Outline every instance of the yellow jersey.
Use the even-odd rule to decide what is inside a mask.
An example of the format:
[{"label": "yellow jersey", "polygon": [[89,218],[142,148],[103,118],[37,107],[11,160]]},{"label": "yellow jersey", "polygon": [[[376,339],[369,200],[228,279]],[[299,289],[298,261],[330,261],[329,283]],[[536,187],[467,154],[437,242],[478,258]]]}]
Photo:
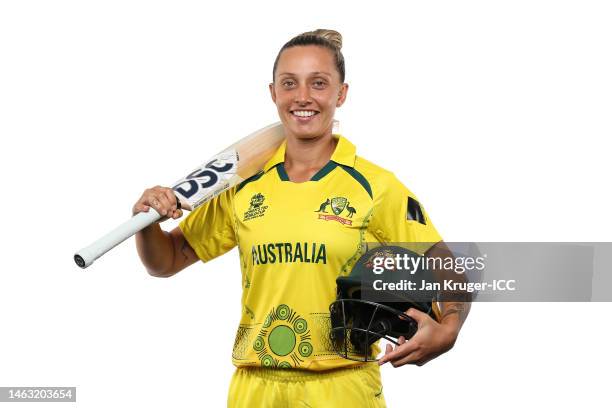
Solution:
[{"label": "yellow jersey", "polygon": [[330,161],[308,181],[300,183],[290,182],[284,167],[286,141],[282,144],[261,172],[199,207],[180,223],[181,231],[200,259],[206,262],[238,246],[242,273],[242,315],[234,345],[232,359],[237,367],[254,366],[303,369],[318,371],[360,364],[343,358],[336,354],[329,339],[330,323],[329,306],[336,298],[336,277],[350,273],[352,266],[366,250],[366,242],[412,242],[435,243],[442,239],[415,197],[392,173],[356,155],[355,146],[341,135],[333,135],[338,141]]}]

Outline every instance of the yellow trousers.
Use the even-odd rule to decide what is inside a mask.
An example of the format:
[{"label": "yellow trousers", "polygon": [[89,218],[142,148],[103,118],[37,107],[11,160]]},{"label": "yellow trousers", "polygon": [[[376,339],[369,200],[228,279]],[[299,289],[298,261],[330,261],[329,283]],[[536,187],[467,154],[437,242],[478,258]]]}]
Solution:
[{"label": "yellow trousers", "polygon": [[318,372],[313,372],[302,370],[254,368],[237,368],[232,378],[228,399],[228,408],[256,407],[269,408],[285,407],[316,408],[322,407],[329,408],[338,407],[342,408],[355,407],[386,407],[382,389],[379,367],[376,363],[367,363],[354,367]]}]

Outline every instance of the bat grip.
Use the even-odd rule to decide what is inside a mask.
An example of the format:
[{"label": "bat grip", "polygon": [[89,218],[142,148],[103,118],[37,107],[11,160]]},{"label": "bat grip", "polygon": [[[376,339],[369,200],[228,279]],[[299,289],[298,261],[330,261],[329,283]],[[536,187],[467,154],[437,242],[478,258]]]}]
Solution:
[{"label": "bat grip", "polygon": [[97,240],[90,245],[77,252],[74,256],[75,263],[80,267],[84,269],[91,265],[94,261],[116,246],[141,230],[159,220],[161,216],[155,209],[150,208],[148,212],[140,212],[101,238]]}]

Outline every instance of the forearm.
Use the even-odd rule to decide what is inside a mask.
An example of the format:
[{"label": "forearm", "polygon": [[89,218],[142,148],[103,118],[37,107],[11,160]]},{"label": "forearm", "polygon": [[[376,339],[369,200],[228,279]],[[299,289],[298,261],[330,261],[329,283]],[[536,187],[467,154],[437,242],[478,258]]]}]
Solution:
[{"label": "forearm", "polygon": [[[456,336],[459,332],[469,313],[471,306],[471,301],[472,297],[471,293],[459,291],[443,291],[439,293],[440,317],[440,323],[443,325]],[[466,274],[457,274],[456,272],[447,270],[443,268],[435,268],[433,271],[433,276],[441,287],[444,287],[444,280],[451,280],[455,282],[467,282],[467,278]],[[427,257],[437,260],[455,259],[454,255],[442,240],[430,249],[426,254]]]},{"label": "forearm", "polygon": [[441,302],[441,312],[440,323],[453,331],[456,337],[459,332],[469,313],[471,306],[471,302]]},{"label": "forearm", "polygon": [[174,244],[170,234],[162,230],[158,223],[144,229],[136,234],[136,241],[137,249],[140,259],[150,275],[158,277],[166,277],[175,274],[172,270],[174,253]]}]

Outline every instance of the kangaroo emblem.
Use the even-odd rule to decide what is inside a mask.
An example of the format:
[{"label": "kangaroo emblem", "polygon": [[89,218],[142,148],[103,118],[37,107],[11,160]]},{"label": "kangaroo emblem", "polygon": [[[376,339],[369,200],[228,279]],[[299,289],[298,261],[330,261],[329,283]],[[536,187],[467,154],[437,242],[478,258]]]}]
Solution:
[{"label": "kangaroo emblem", "polygon": [[320,212],[327,213],[326,208],[329,204],[330,206],[330,199],[328,198],[325,202],[321,204],[319,210],[315,211],[316,212]]},{"label": "kangaroo emblem", "polygon": [[350,202],[348,202],[346,208],[349,213],[348,216],[350,219],[356,213],[356,209],[354,207],[350,206]]}]

